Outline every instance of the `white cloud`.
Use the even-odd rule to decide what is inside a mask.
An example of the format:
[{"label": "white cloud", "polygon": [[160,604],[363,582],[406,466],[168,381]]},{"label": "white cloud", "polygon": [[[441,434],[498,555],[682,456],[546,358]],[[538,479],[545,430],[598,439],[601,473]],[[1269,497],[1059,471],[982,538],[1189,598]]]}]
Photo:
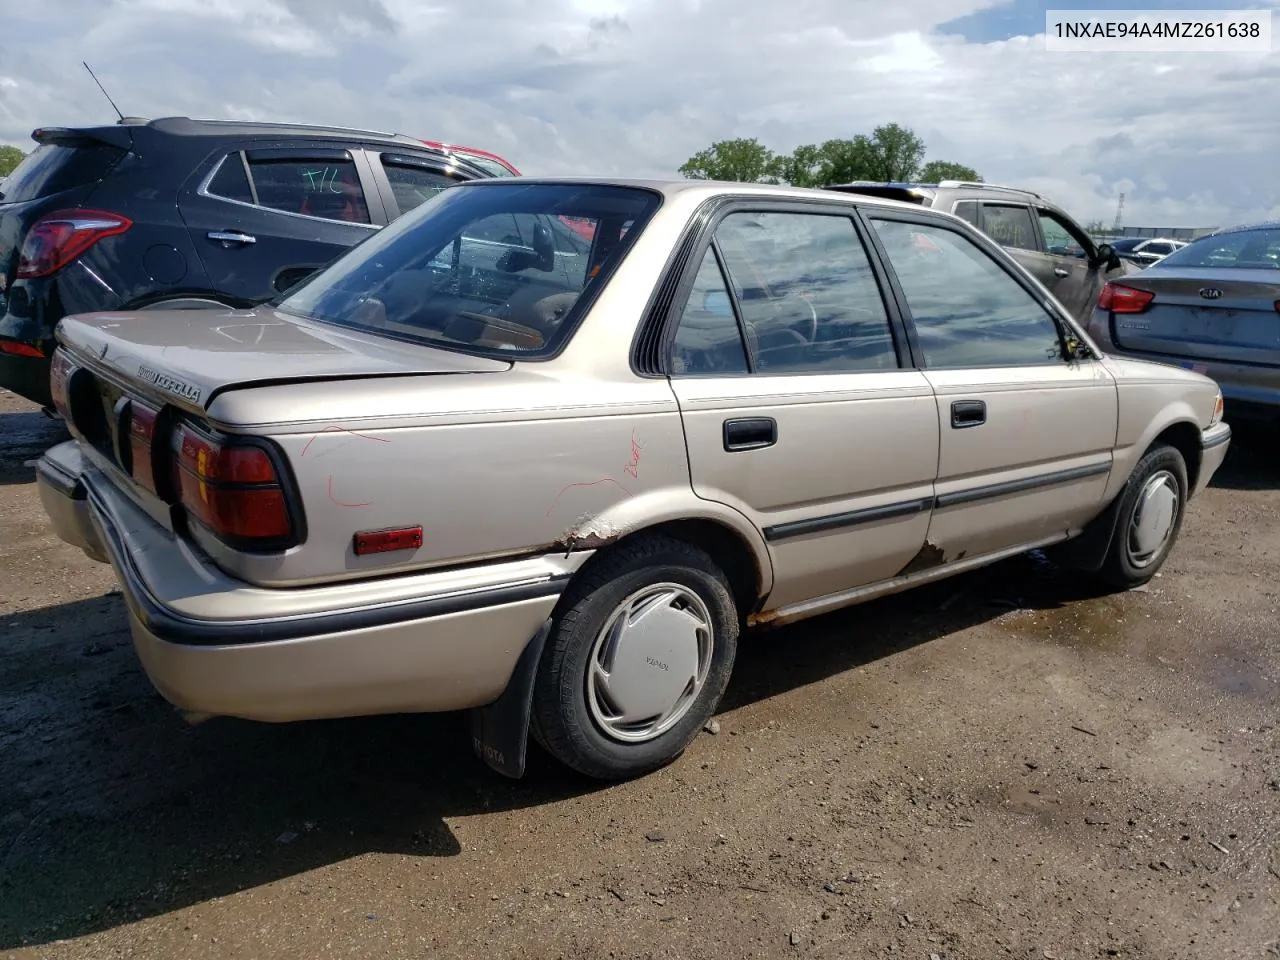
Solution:
[{"label": "white cloud", "polygon": [[968,162],[990,180],[1023,184],[1050,195],[1082,220],[1112,220],[1119,192],[1126,193],[1126,223],[1207,225],[1250,219],[1280,210],[1272,163],[1280,148],[1273,93],[1280,76],[1280,54],[1047,54],[1042,36],[978,45],[935,33],[936,25],[997,4],[997,0],[796,0],[783,4],[752,0],[270,0],[62,0],[56,3],[0,0],[0,62],[10,83],[0,84],[0,139],[24,145],[36,125],[102,122],[112,114],[88,75],[72,66],[87,58],[125,113],[152,116],[180,114],[339,123],[387,129],[494,149],[529,173],[673,175],[684,158],[718,138],[755,135],[777,149],[870,131],[877,123],[900,122],[926,137],[930,157]]}]

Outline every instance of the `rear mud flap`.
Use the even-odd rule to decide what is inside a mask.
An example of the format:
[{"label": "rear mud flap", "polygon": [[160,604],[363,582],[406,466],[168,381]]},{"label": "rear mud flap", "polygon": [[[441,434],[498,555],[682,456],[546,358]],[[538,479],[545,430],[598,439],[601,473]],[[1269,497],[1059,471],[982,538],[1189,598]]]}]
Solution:
[{"label": "rear mud flap", "polygon": [[522,778],[525,768],[533,690],[538,664],[552,623],[548,618],[528,642],[517,663],[504,693],[493,703],[471,710],[471,727],[472,745],[477,757],[498,773],[513,779]]}]

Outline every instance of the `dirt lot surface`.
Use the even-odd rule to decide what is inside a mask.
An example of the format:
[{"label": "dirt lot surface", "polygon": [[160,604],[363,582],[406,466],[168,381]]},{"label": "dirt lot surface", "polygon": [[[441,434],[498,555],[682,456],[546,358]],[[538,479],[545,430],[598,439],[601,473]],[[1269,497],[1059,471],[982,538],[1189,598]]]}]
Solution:
[{"label": "dirt lot surface", "polygon": [[274,726],[219,719],[191,728],[154,694],[133,655],[111,571],[57,541],[45,521],[27,464],[60,430],[10,394],[0,397],[0,952],[11,957],[611,957],[1202,958],[1280,956],[1280,615],[1280,467],[1274,436],[1240,433],[1214,486],[1193,504],[1180,545],[1150,589],[1104,597],[1034,555],[746,642],[715,734],[705,732],[678,763],[637,782],[605,787],[569,776],[536,751],[525,781],[502,781],[471,757],[462,716],[384,718]]}]

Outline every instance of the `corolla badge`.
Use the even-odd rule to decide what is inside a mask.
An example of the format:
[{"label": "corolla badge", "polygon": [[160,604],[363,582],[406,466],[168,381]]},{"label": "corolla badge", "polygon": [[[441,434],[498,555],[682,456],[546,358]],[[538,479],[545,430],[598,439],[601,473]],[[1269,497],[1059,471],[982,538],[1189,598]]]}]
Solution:
[{"label": "corolla badge", "polygon": [[1199,296],[1207,300],[1216,300],[1222,297],[1223,293],[1221,289],[1213,287],[1204,287],[1199,290]]},{"label": "corolla badge", "polygon": [[200,388],[171,376],[154,370],[146,366],[140,366],[138,372],[139,378],[154,385],[160,389],[184,398],[190,401],[198,402],[201,395]]}]

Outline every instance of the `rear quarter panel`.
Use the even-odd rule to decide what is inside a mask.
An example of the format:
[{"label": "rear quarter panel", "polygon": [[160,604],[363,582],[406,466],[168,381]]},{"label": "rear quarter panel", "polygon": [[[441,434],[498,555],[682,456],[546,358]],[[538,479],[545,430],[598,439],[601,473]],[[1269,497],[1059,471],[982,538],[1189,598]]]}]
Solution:
[{"label": "rear quarter panel", "polygon": [[[256,388],[224,393],[210,405],[210,419],[225,430],[270,436],[281,447],[294,474],[306,517],[307,541],[283,554],[260,556],[235,555],[207,537],[202,544],[225,568],[250,582],[279,585],[472,562],[602,542],[693,498],[678,408],[667,381],[564,381],[518,367],[510,373],[360,380]],[[424,537],[421,549],[357,557],[351,544],[354,532],[422,525]]]}]

